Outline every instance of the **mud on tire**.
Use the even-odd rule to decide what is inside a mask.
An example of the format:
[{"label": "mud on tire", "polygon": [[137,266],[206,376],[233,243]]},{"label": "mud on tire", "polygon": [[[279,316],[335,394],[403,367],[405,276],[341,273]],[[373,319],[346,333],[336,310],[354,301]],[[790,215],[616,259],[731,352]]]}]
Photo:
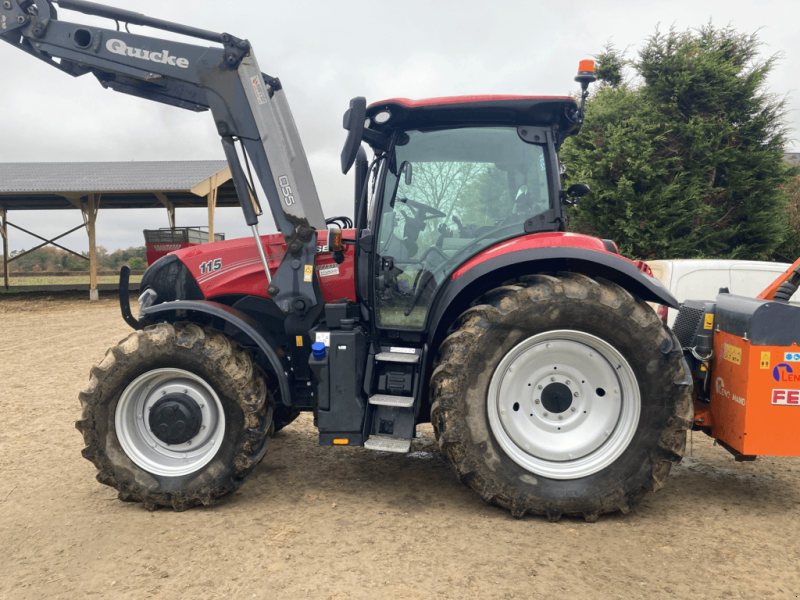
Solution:
[{"label": "mud on tire", "polygon": [[[572,273],[559,273],[557,277],[542,275],[528,276],[487,293],[459,318],[440,347],[438,363],[431,378],[432,421],[442,451],[447,457],[462,483],[476,490],[487,503],[503,507],[519,518],[527,514],[542,514],[555,521],[563,515],[582,516],[593,522],[600,514],[631,510],[647,490],[655,491],[664,485],[672,464],[680,462],[693,416],[690,374],[684,368],[679,342],[645,303],[614,283]],[[553,462],[553,470],[521,467],[522,445],[514,461],[498,441],[509,436],[497,429],[497,417],[490,423],[489,392],[499,364],[507,371],[508,358],[534,336],[569,336],[571,332],[588,340],[599,339],[625,359],[618,362],[627,363],[640,403],[633,413],[627,441],[605,463],[577,475],[551,476],[571,461]],[[517,397],[507,398],[492,387],[497,403],[512,402],[515,411],[523,405],[521,418],[535,417],[535,409],[543,411],[544,397],[531,391],[539,386],[527,382],[514,389]],[[567,390],[565,405],[568,412],[571,390]],[[577,418],[573,413],[565,412],[565,418]],[[530,436],[533,445],[539,438]]]},{"label": "mud on tire", "polygon": [[[255,364],[250,354],[220,332],[191,323],[166,324],[162,323],[133,333],[109,350],[101,363],[91,368],[89,388],[80,394],[82,417],[75,426],[83,434],[85,445],[82,454],[98,468],[97,481],[118,490],[120,500],[141,502],[151,510],[161,506],[170,506],[179,511],[198,505],[210,505],[239,488],[264,456],[272,433],[272,416],[274,403],[265,383],[265,376]],[[120,439],[129,440],[131,435],[117,429],[119,399],[129,398],[138,381],[153,381],[157,391],[159,370],[177,374],[188,373],[194,377],[196,385],[215,405],[224,417],[216,422],[223,438],[209,447],[208,454],[191,472],[170,476],[165,468],[143,468],[147,458],[132,451],[135,461],[126,453]],[[159,451],[171,457],[181,457],[170,446]],[[149,443],[155,439],[143,434],[138,441]],[[136,415],[130,421],[148,417]]]}]

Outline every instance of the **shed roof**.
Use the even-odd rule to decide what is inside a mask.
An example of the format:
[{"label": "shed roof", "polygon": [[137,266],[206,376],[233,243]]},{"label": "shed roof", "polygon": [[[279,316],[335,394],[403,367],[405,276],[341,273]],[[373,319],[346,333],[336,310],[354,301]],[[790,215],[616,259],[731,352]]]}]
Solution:
[{"label": "shed roof", "polygon": [[91,194],[101,194],[102,208],[155,208],[164,206],[159,196],[179,207],[203,207],[215,176],[218,189],[217,206],[237,206],[238,202],[226,161],[215,160],[211,161],[79,162],[23,163],[0,163],[0,205],[9,210],[39,210],[75,208],[68,198],[82,197]]}]

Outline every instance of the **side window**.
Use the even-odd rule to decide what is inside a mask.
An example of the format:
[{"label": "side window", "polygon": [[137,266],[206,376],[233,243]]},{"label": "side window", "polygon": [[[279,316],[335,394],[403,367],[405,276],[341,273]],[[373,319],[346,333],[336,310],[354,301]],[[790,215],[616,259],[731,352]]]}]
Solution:
[{"label": "side window", "polygon": [[523,233],[525,220],[548,210],[550,201],[545,146],[525,143],[514,128],[490,128],[486,127],[431,131],[408,131],[408,143],[395,148],[394,162],[397,172],[386,174],[377,251],[382,260],[377,261],[376,284],[376,303],[379,326],[415,329],[423,327],[427,311],[437,289],[454,270],[467,259],[501,240]]}]

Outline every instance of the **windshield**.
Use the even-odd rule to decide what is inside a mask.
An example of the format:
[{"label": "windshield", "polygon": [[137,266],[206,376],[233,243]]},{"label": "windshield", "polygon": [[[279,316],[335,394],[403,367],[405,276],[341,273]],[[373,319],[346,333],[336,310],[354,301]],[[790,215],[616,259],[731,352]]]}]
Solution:
[{"label": "windshield", "polygon": [[514,127],[483,127],[430,131],[408,131],[408,143],[396,147],[391,172],[386,173],[377,253],[386,260],[379,261],[377,303],[379,324],[384,327],[421,328],[434,291],[464,260],[498,241],[523,232],[525,220],[548,209],[550,203],[547,180],[545,145],[529,144],[522,140]]}]

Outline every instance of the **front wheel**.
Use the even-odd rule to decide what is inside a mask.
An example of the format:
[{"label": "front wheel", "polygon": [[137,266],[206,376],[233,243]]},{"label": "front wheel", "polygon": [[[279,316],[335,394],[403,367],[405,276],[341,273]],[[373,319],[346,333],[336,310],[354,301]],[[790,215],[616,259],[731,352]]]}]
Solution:
[{"label": "front wheel", "polygon": [[557,277],[536,275],[489,292],[461,316],[440,349],[440,361],[432,377],[432,419],[441,446],[462,482],[477,490],[485,501],[508,509],[516,516],[543,514],[555,521],[564,514],[583,516],[591,522],[604,513],[630,510],[645,492],[663,486],[671,465],[681,459],[692,416],[690,375],[684,370],[680,345],[647,305],[613,283],[564,272]]},{"label": "front wheel", "polygon": [[221,332],[189,323],[155,325],[134,333],[107,352],[105,359],[91,370],[89,389],[79,395],[84,412],[75,426],[82,432],[86,446],[82,454],[98,468],[97,481],[117,489],[121,500],[142,502],[147,507],[170,506],[179,511],[198,505],[210,505],[241,486],[265,454],[272,429],[273,401],[261,372],[249,354]]}]

